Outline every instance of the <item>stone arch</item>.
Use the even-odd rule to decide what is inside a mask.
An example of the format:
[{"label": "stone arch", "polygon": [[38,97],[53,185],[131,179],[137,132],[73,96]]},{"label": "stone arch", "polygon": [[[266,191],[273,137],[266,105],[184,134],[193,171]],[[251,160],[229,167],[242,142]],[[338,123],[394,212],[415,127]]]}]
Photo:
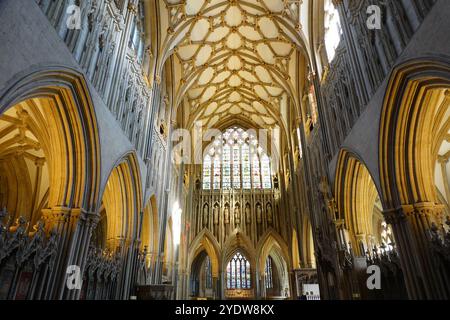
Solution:
[{"label": "stone arch", "polygon": [[[277,281],[279,284],[279,290],[278,295],[281,296],[286,288],[290,290],[290,285],[289,272],[291,269],[291,261],[289,258],[289,248],[282,238],[275,232],[273,230],[269,230],[260,240],[257,247],[258,267],[258,273],[261,280],[265,280],[265,272],[266,260],[270,257],[276,269]],[[265,282],[262,281],[260,290],[265,292]]]},{"label": "stone arch", "polygon": [[107,182],[102,193],[102,203],[106,213],[104,222],[106,225],[106,243],[108,248],[114,249],[125,241],[131,241],[137,239],[140,225],[140,214],[142,211],[142,203],[141,180],[137,158],[134,152],[127,154],[120,159],[110,174]]},{"label": "stone arch", "polygon": [[287,268],[290,269],[291,267],[291,260],[289,257],[289,248],[285,241],[283,240],[281,236],[272,229],[270,229],[264,234],[258,243],[256,250],[258,259],[258,269],[262,274],[264,271],[265,261],[271,250],[274,248],[279,251],[286,263]]},{"label": "stone arch", "polygon": [[450,68],[448,59],[424,58],[425,59],[408,61],[394,69],[387,88],[382,111],[379,144],[379,163],[383,198],[388,208],[392,209],[407,205],[412,205],[418,203],[438,203],[437,195],[434,186],[434,167],[436,160],[437,142],[447,134],[450,128],[450,120],[448,116],[448,101],[450,85]]},{"label": "stone arch", "polygon": [[245,235],[241,233],[239,228],[236,228],[230,235],[225,242],[223,246],[222,255],[222,264],[224,271],[227,263],[233,256],[237,251],[241,251],[251,263],[252,267],[256,267],[256,251],[252,244],[251,240]]},{"label": "stone arch", "polygon": [[220,251],[218,242],[212,234],[208,229],[203,229],[195,238],[192,243],[189,247],[188,252],[188,265],[189,271],[192,264],[197,255],[201,253],[204,249],[211,260],[212,272],[213,278],[217,278],[219,276],[220,268]]},{"label": "stone arch", "polygon": [[67,208],[76,208],[85,212],[94,212],[98,201],[100,182],[100,152],[98,127],[93,104],[88,88],[82,74],[72,69],[59,66],[45,66],[29,70],[18,75],[0,95],[0,114],[22,102],[34,102],[34,111],[42,110],[42,106],[36,107],[42,103],[46,108],[45,114],[37,114],[32,124],[48,160],[50,186],[47,207],[53,210],[63,211]]},{"label": "stone arch", "polygon": [[156,196],[152,195],[149,200],[143,212],[142,228],[141,241],[141,249],[147,248],[147,252],[150,254],[147,257],[147,264],[149,264],[151,259],[156,253],[158,249],[159,235],[158,237],[159,225],[159,220],[157,204]]},{"label": "stone arch", "polygon": [[352,152],[343,149],[340,151],[336,171],[336,176],[334,188],[336,203],[336,219],[344,223],[349,232],[350,240],[356,253],[363,255],[369,244],[373,235],[373,213],[376,200],[379,198],[379,193],[369,171],[359,156]]},{"label": "stone arch", "polygon": [[[381,122],[379,140],[379,162],[383,201],[387,205],[384,214],[387,222],[392,225],[396,242],[399,246],[402,269],[407,270],[404,274],[409,297],[413,299],[448,299],[450,292],[447,271],[441,267],[430,244],[430,231],[434,222],[440,224],[444,207],[439,201],[434,175],[440,141],[446,137],[450,129],[449,105],[450,71],[449,57],[425,57],[420,59],[409,60],[394,69],[388,83],[381,114]],[[428,277],[421,277],[425,273]]]}]

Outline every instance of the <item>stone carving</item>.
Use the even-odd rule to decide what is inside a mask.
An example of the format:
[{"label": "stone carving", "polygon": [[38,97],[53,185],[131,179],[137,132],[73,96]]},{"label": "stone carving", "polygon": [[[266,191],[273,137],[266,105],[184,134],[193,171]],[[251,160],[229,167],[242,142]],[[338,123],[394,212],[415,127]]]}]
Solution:
[{"label": "stone carving", "polygon": [[234,217],[236,226],[238,226],[239,225],[241,220],[241,216],[240,212],[239,203],[236,203],[234,211]]},{"label": "stone carving", "polygon": [[208,204],[205,204],[203,208],[203,226],[206,227],[208,226],[209,207]]},{"label": "stone carving", "polygon": [[272,207],[270,203],[267,206],[267,220],[270,225],[272,225],[273,221],[273,218]]},{"label": "stone carving", "polygon": [[246,223],[249,224],[251,223],[251,214],[250,205],[251,204],[247,203],[245,209],[245,215]]},{"label": "stone carving", "polygon": [[260,224],[262,223],[262,212],[261,205],[258,203],[256,207],[256,215],[257,223]]},{"label": "stone carving", "polygon": [[230,218],[229,213],[229,205],[227,204],[225,205],[224,214],[224,218],[225,224],[229,224],[230,220],[228,219]]},{"label": "stone carving", "polygon": [[214,225],[218,225],[219,223],[219,206],[217,203],[214,207],[213,214],[213,219]]}]

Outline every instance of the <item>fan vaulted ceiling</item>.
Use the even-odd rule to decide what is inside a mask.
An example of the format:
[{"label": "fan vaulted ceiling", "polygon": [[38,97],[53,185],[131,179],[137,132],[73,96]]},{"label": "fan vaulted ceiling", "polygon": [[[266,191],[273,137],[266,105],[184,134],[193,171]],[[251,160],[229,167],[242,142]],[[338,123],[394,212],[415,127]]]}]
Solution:
[{"label": "fan vaulted ceiling", "polygon": [[169,16],[169,25],[166,46],[175,56],[180,68],[179,75],[179,85],[176,106],[184,99],[190,107],[189,123],[200,121],[209,128],[221,121],[233,118],[244,118],[256,127],[271,127],[281,122],[280,102],[284,94],[293,95],[291,79],[293,75],[294,57],[298,44],[292,40],[292,34],[300,31],[299,18],[301,1],[275,0],[165,0]]}]

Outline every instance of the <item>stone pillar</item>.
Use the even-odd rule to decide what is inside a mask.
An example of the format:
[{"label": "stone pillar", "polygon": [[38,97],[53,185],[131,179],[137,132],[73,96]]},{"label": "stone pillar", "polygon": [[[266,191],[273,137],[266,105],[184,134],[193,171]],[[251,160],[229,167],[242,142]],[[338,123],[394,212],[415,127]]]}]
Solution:
[{"label": "stone pillar", "polygon": [[396,209],[388,210],[383,212],[386,222],[392,225],[393,232],[395,237],[396,245],[398,249],[406,287],[410,299],[449,299],[447,292],[448,285],[443,274],[439,270],[431,245],[429,232],[433,220],[439,219],[442,214],[442,207],[431,203],[417,203],[413,205],[404,205]]},{"label": "stone pillar", "polygon": [[57,241],[58,245],[57,254],[47,289],[42,299],[75,299],[79,297],[80,290],[69,290],[66,285],[67,276],[66,272],[69,265],[77,265],[82,271],[86,262],[87,251],[91,233],[98,221],[96,214],[87,212],[81,209],[77,208],[54,207],[54,208],[42,210],[42,217],[45,222],[47,232],[54,231],[57,235]]}]

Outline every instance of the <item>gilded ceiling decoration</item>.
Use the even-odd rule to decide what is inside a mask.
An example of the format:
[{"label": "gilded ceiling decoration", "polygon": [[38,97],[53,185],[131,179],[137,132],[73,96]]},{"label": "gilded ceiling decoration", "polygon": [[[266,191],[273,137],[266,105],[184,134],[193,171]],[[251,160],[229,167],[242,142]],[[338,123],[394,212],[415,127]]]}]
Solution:
[{"label": "gilded ceiling decoration", "polygon": [[242,117],[252,122],[255,127],[268,128],[280,123],[280,101],[284,93],[293,95],[290,71],[295,65],[293,57],[298,45],[292,40],[292,33],[300,31],[299,17],[301,1],[263,0],[233,0],[229,1],[217,0],[202,1],[198,0],[177,1],[165,0],[170,16],[168,35],[166,43],[173,42],[173,51],[181,68],[177,105],[185,96],[191,108],[190,123],[201,120],[203,125],[211,128],[221,120],[233,117]]}]

